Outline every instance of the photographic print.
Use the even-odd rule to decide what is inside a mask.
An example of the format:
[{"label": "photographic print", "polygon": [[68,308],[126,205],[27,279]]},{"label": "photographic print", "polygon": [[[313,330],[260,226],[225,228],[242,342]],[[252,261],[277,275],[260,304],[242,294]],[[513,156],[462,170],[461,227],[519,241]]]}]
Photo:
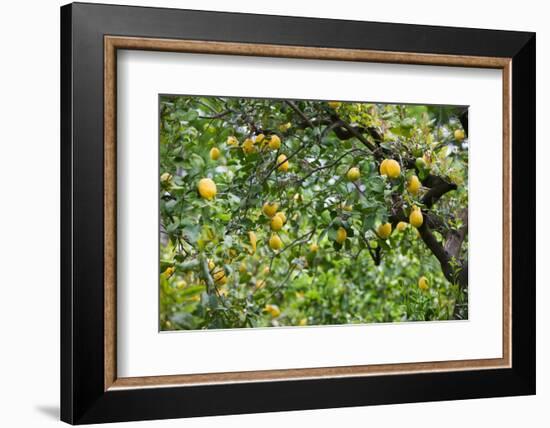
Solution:
[{"label": "photographic print", "polygon": [[408,105],[387,103],[172,95],[159,95],[159,291],[160,331],[211,329],[286,327],[421,321],[463,320],[468,318],[468,106]]}]

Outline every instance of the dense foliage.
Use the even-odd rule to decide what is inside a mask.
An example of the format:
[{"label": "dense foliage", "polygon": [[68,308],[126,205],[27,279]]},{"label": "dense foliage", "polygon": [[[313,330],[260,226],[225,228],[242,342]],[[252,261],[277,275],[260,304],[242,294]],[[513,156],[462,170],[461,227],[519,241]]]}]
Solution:
[{"label": "dense foliage", "polygon": [[160,102],[160,321],[162,330],[384,322],[459,319],[467,318],[467,225],[468,189],[467,108],[451,107],[181,96],[162,96]]}]

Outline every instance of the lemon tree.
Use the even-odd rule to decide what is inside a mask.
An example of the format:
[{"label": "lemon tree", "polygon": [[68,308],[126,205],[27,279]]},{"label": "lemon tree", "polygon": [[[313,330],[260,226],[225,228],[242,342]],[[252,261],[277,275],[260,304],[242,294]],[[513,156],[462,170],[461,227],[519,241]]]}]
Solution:
[{"label": "lemon tree", "polygon": [[468,134],[467,109],[459,107],[399,105],[360,103],[180,96],[162,96],[160,102],[160,322],[163,330],[310,325],[455,319],[467,318],[467,290]]}]

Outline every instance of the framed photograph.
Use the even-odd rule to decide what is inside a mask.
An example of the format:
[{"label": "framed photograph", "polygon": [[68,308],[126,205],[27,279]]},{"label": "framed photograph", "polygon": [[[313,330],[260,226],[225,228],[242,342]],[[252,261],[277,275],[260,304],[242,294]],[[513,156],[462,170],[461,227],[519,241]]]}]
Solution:
[{"label": "framed photograph", "polygon": [[75,424],[535,394],[535,37],[532,33],[89,4],[76,4],[61,7],[61,211],[62,215],[61,316],[61,419]]}]

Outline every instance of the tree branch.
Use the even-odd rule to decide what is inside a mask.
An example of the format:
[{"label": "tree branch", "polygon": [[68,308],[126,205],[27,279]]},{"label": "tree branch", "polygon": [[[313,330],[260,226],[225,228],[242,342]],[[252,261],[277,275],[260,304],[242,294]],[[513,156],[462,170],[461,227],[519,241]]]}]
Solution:
[{"label": "tree branch", "polygon": [[375,157],[380,158],[381,155],[378,150],[378,147],[373,144],[369,141],[354,127],[350,125],[344,121],[340,119],[340,121],[345,129],[356,138],[372,152]]},{"label": "tree branch", "polygon": [[293,109],[300,117],[305,123],[307,123],[309,127],[314,128],[315,126],[311,120],[298,108],[294,102],[295,101],[285,100],[285,103]]},{"label": "tree branch", "polygon": [[445,180],[440,177],[435,176],[431,176],[435,182],[437,178],[438,183],[433,185],[430,189],[422,198],[422,202],[427,208],[431,208],[442,196],[450,191],[458,189],[456,183],[449,182]]},{"label": "tree branch", "polygon": [[456,230],[450,230],[446,240],[445,247],[446,251],[452,256],[457,258],[460,254],[461,247],[464,240],[467,235],[468,227],[468,209],[464,208],[460,213],[460,217],[463,223],[463,225],[460,229]]}]

